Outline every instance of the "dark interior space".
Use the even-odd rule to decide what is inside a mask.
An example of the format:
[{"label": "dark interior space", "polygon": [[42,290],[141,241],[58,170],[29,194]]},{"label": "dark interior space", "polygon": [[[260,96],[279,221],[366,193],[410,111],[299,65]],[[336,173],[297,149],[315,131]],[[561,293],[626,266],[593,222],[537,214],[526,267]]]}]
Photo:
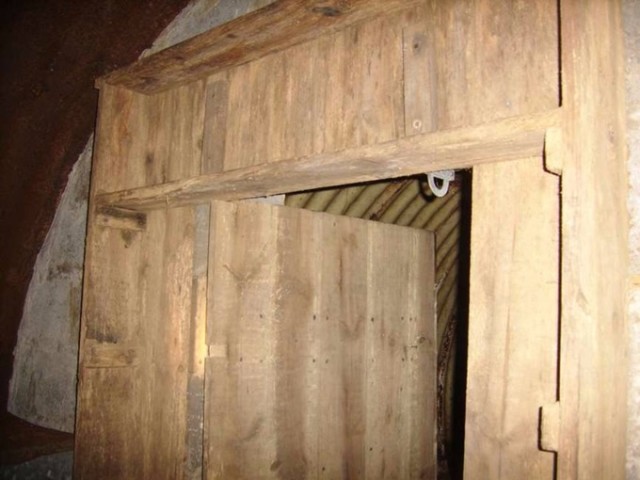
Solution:
[{"label": "dark interior space", "polygon": [[72,448],[73,436],[35,427],[6,413],[8,383],[11,376],[14,348],[23,306],[35,259],[46,235],[70,171],[94,128],[98,96],[93,80],[107,72],[134,61],[186,4],[187,0],[104,1],[92,0],[81,2],[66,0],[43,1],[31,0],[7,0],[0,8],[0,125],[0,231],[4,233],[0,238],[0,432],[0,463],[16,463],[38,455]]}]

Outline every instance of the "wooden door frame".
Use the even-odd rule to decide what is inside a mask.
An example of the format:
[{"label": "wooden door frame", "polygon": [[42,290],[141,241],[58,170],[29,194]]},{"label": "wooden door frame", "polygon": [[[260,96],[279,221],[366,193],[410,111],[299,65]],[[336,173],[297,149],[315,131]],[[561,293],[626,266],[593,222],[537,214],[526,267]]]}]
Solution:
[{"label": "wooden door frame", "polygon": [[[417,135],[386,143],[189,178],[163,184],[115,192],[97,192],[91,200],[96,222],[103,216],[137,224],[148,210],[202,203],[212,199],[233,200],[410,175],[449,168],[458,169],[489,163],[536,157],[544,160],[547,170],[561,176],[561,324],[559,406],[545,417],[551,446],[558,446],[558,478],[624,478],[627,366],[627,261],[626,166],[621,9],[620,0],[561,0],[560,5],[561,58],[560,63],[561,105],[555,110],[497,121],[483,125]],[[307,10],[295,8],[295,1],[282,1],[267,9],[237,20],[102,79],[98,85],[122,87],[150,94],[201,78],[215,71],[258,58],[387,11],[417,5],[419,1],[353,0],[351,10],[329,15],[318,24]],[[298,14],[298,28],[292,29],[286,18]],[[284,27],[263,28],[267,23]]]}]

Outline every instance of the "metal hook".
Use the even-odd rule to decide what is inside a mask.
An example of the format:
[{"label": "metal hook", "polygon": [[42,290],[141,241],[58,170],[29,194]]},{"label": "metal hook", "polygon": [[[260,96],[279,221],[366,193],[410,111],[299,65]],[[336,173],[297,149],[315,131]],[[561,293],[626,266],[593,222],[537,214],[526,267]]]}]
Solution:
[{"label": "metal hook", "polygon": [[[438,171],[427,174],[428,185],[433,193],[436,197],[444,197],[448,193],[449,187],[450,182],[454,180],[455,176],[455,170],[444,170],[442,171]],[[438,186],[436,182],[436,179],[440,180],[440,185]]]}]

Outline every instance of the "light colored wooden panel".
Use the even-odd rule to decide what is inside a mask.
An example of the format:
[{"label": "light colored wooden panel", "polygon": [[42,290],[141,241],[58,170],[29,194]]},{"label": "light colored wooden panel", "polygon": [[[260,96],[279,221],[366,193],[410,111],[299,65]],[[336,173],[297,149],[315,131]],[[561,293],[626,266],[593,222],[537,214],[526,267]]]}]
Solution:
[{"label": "light colored wooden panel", "polygon": [[[464,474],[467,479],[504,478],[553,478],[554,455],[538,451],[538,431],[539,399],[549,404],[555,401],[558,317],[558,227],[547,222],[559,219],[557,177],[545,178],[541,155],[534,159],[502,164],[474,165],[472,203],[473,208],[471,278]],[[475,0],[464,2],[445,2],[429,0],[428,26],[435,31],[436,125],[437,130],[487,123],[517,115],[534,114],[559,106],[558,12],[556,0],[543,0],[534,2]],[[535,232],[528,246],[523,241],[519,229]],[[544,264],[549,270],[541,273],[536,269]]]},{"label": "light colored wooden panel", "polygon": [[346,30],[230,70],[226,141],[224,171],[324,152],[333,152],[365,144],[378,143],[398,138],[404,127],[402,79],[402,14],[387,17],[362,24]]},{"label": "light colored wooden panel", "polygon": [[329,185],[340,185],[399,177],[452,168],[467,168],[480,164],[542,156],[546,129],[558,124],[560,110],[556,109],[545,113],[511,118],[480,126],[416,135],[395,141],[358,147],[340,152],[321,154],[215,174],[208,174],[159,185],[104,194],[97,197],[101,207],[108,206],[135,210],[162,208],[201,203],[211,199],[242,199],[317,188]]},{"label": "light colored wooden panel", "polygon": [[132,407],[132,399],[139,398],[142,394],[142,389],[136,372],[129,368],[80,369],[79,373],[74,460],[74,478],[85,479],[144,478],[144,468],[142,459],[144,455],[144,431],[140,429],[132,429],[132,425],[140,425],[138,409]]},{"label": "light colored wooden panel", "polygon": [[179,209],[140,216],[96,208],[95,192],[116,187],[141,186],[200,173],[203,112],[202,85],[195,84],[151,98],[107,86],[101,94],[88,230],[80,352],[75,468],[78,478],[180,478],[183,474],[186,455],[186,415],[187,381],[191,346],[189,337],[191,304],[193,239],[194,231],[192,209]]},{"label": "light colored wooden panel", "polygon": [[[262,215],[243,204],[233,205],[213,202],[212,206],[207,327],[206,337],[209,348],[205,374],[205,479],[247,478],[261,478],[265,467],[269,473],[272,464],[277,466],[276,425],[274,413],[275,397],[276,356],[274,311],[275,293],[274,287],[277,232],[271,228],[273,220],[271,215]],[[245,215],[236,215],[236,209],[241,210]]]},{"label": "light colored wooden panel", "polygon": [[544,172],[540,158],[511,163],[474,168],[473,191],[474,199],[471,238],[470,304],[467,396],[465,440],[465,477],[478,479],[553,478],[554,456],[538,450],[539,407],[556,401],[557,382],[559,231],[559,183],[557,177]]},{"label": "light colored wooden panel", "polygon": [[428,243],[423,241],[419,233],[407,234],[407,229],[386,225],[378,230],[378,224],[370,224],[367,281],[366,361],[367,403],[365,439],[366,455],[366,470],[364,478],[435,478],[435,425],[436,407],[432,400],[436,398],[435,363],[437,345],[434,309],[435,278],[432,265],[426,270],[420,263],[425,260],[434,264],[434,241],[431,233],[422,230],[430,239]]},{"label": "light colored wooden panel", "polygon": [[[77,478],[177,478],[182,475],[185,456],[186,385],[189,354],[188,334],[191,305],[191,258],[193,250],[193,214],[190,208],[159,212],[141,217],[116,213],[117,222],[99,220],[101,216],[115,217],[113,213],[96,208],[95,195],[101,188],[111,188],[115,185],[141,185],[164,178],[176,178],[199,171],[200,156],[190,154],[199,134],[191,117],[184,114],[190,107],[187,102],[196,99],[192,87],[153,99],[108,87],[102,93],[96,145],[96,157],[93,175],[87,244],[80,351],[75,467]],[[149,151],[160,161],[144,162]],[[175,157],[180,159],[170,167],[166,161]],[[168,119],[155,119],[161,113],[167,115]],[[167,131],[166,122],[171,122],[172,128]],[[149,139],[152,130],[155,140]]]},{"label": "light colored wooden panel", "polygon": [[434,131],[437,126],[437,119],[438,111],[437,72],[436,29],[431,26],[429,17],[432,13],[429,7],[429,3],[425,1],[419,6],[405,14],[403,30],[404,99],[405,135],[410,135]]},{"label": "light colored wooden panel", "polygon": [[91,261],[87,266],[80,351],[78,412],[77,416],[75,469],[77,478],[181,478],[184,472],[186,429],[187,378],[190,354],[190,326],[193,241],[193,216],[190,209],[176,209],[148,214],[146,231],[133,231],[93,226],[89,249]]},{"label": "light colored wooden panel", "polygon": [[99,99],[99,107],[92,170],[92,192],[111,191],[115,188],[130,188],[145,185],[144,160],[144,146],[146,142],[146,119],[143,114],[145,106],[144,97],[124,89],[110,86],[102,89]]},{"label": "light colored wooden panel", "polygon": [[435,32],[435,66],[437,101],[437,130],[478,124],[512,116],[538,112],[556,107],[559,103],[558,14],[556,0],[538,0],[534,2],[503,0],[473,0],[461,2],[453,1],[429,0],[428,26]]},{"label": "light colored wooden panel", "polygon": [[208,330],[206,452],[208,478],[430,478],[435,465],[435,330],[433,287],[433,236],[423,231],[299,210],[250,203],[232,204],[213,202]]},{"label": "light colored wooden panel", "polygon": [[351,0],[347,2],[332,0],[281,0],[166,50],[141,60],[126,68],[112,73],[98,81],[99,85],[112,84],[147,93],[155,93],[202,78],[233,66],[243,64],[267,55],[284,50],[322,35],[340,30],[359,22],[418,4],[421,0]]},{"label": "light colored wooden panel", "polygon": [[628,240],[627,185],[625,130],[623,36],[620,1],[585,1],[561,0],[562,32],[563,101],[568,113],[562,139],[566,147],[562,169],[562,243],[563,247],[562,282],[562,325],[560,399],[561,423],[558,468],[560,478],[587,479],[592,478],[625,479],[625,441],[627,421],[627,391],[628,329],[627,308]]},{"label": "light colored wooden panel", "polygon": [[145,248],[139,267],[142,271],[141,286],[141,296],[142,310],[137,333],[147,348],[146,362],[141,372],[142,382],[148,385],[144,397],[138,399],[138,406],[145,435],[145,473],[148,478],[182,478],[185,473],[185,461],[187,457],[187,398],[191,344],[190,339],[194,240],[194,219],[192,209],[172,209],[157,215],[149,215]]},{"label": "light colored wooden panel", "polygon": [[104,87],[100,99],[100,113],[98,122],[99,138],[96,142],[94,159],[93,192],[111,191],[115,188],[132,188],[156,184],[200,174],[201,170],[204,114],[204,87],[202,81],[151,97],[112,87]]},{"label": "light colored wooden panel", "polygon": [[[146,152],[144,159],[147,184],[160,183],[167,181],[174,180],[201,173],[202,137],[204,118],[204,87],[202,82],[198,82],[174,89],[152,97],[146,97],[147,106],[146,113],[149,122]],[[135,158],[129,158],[133,162],[144,160]]]},{"label": "light colored wooden panel", "polygon": [[208,78],[206,83],[205,96],[205,116],[203,124],[203,144],[202,173],[210,173],[221,172],[224,168],[224,164],[227,129],[227,117],[229,104],[228,93],[229,86],[226,71]]}]

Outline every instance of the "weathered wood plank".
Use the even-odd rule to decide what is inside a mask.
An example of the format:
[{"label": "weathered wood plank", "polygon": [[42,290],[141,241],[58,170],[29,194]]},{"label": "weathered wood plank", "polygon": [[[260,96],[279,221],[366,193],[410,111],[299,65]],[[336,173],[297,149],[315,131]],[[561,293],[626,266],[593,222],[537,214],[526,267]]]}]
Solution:
[{"label": "weathered wood plank", "polygon": [[[558,191],[552,184],[556,177],[545,178],[541,157],[517,162],[476,164],[473,170],[469,330],[464,459],[464,478],[472,479],[552,478],[554,459],[553,454],[538,452],[537,426],[541,396],[546,404],[555,401],[553,386],[556,372],[557,294],[552,291],[554,279],[557,288],[557,268],[553,269],[553,261],[558,262],[557,227],[548,222],[558,218]],[[436,125],[439,130],[498,121],[516,115],[530,115],[559,106],[557,1],[553,0],[526,2],[503,0],[471,0],[462,2],[429,0],[427,22],[435,41]],[[454,478],[462,474],[456,458],[452,463]],[[519,232],[519,228],[531,232],[529,243]],[[538,270],[543,264],[551,267],[547,273]]]},{"label": "weathered wood plank", "polygon": [[[276,231],[270,228],[274,219],[269,215],[261,215],[248,204],[231,205],[213,202],[211,209],[211,229],[209,263],[208,307],[206,337],[210,352],[205,365],[205,406],[204,479],[247,478],[268,478],[271,465],[277,466],[276,421],[274,410],[276,394],[275,387],[277,368],[274,312],[275,292],[273,282],[276,275]],[[237,215],[238,209],[245,215]]]},{"label": "weathered wood plank", "polygon": [[430,26],[428,17],[431,13],[427,1],[406,14],[406,20],[403,30],[404,98],[404,132],[406,136],[437,130],[438,114],[437,67],[436,30]]},{"label": "weathered wood plank", "polygon": [[227,75],[223,73],[211,77],[207,80],[205,92],[205,114],[203,130],[203,146],[202,173],[214,173],[224,171],[224,165],[226,146],[229,86]]},{"label": "weathered wood plank", "polygon": [[349,26],[368,19],[419,4],[419,0],[317,0],[282,0],[220,26],[173,47],[138,61],[130,66],[107,75],[98,81],[98,85],[116,85],[147,94],[157,93],[207,76],[230,67],[243,64]]},{"label": "weathered wood plank", "polygon": [[558,17],[556,0],[537,0],[533,2],[506,0],[478,0],[456,1],[428,0],[427,22],[435,38],[434,55],[437,129],[448,129],[491,122],[501,118],[530,114],[556,107],[559,103]]},{"label": "weathered wood plank", "polygon": [[190,324],[194,230],[192,209],[177,209],[138,215],[96,206],[95,195],[98,190],[118,185],[141,186],[200,173],[202,124],[202,84],[193,84],[152,98],[109,86],[101,95],[89,215],[80,351],[75,467],[75,478],[181,478],[185,472],[186,449],[187,383],[191,355]]},{"label": "weathered wood plank", "polygon": [[584,479],[598,478],[625,479],[625,443],[627,420],[627,385],[628,339],[627,298],[628,228],[625,130],[623,36],[620,0],[561,0],[562,25],[562,66],[563,104],[567,114],[567,124],[563,133],[564,159],[562,171],[562,318],[560,390],[561,427],[558,460],[559,478]]},{"label": "weathered wood plank", "polygon": [[473,173],[473,209],[472,214],[467,398],[465,440],[465,477],[478,479],[553,478],[554,456],[538,449],[539,408],[556,400],[557,389],[559,269],[559,178],[544,171],[541,159],[531,159],[518,162],[476,167]]},{"label": "weathered wood plank", "polygon": [[246,202],[234,204],[213,201],[208,333],[211,357],[207,359],[206,478],[353,478],[357,479],[432,478],[435,466],[435,389],[434,242],[433,235],[423,231],[281,207]]},{"label": "weathered wood plank", "polygon": [[[228,94],[227,125],[223,166],[224,171],[321,153],[340,151],[366,144],[372,144],[397,139],[404,130],[402,72],[403,66],[402,43],[403,14],[389,15],[353,26],[344,30],[231,69],[228,73]],[[219,133],[206,130],[205,137]]]},{"label": "weathered wood plank", "polygon": [[193,250],[193,227],[190,208],[149,213],[147,227],[144,231],[120,230],[95,226],[91,238],[92,262],[86,274],[86,281],[81,342],[80,378],[76,435],[75,475],[79,478],[180,478],[184,472],[186,425],[186,410],[191,300],[191,257]]},{"label": "weathered wood plank", "polygon": [[339,185],[398,177],[450,168],[468,168],[480,164],[542,156],[546,129],[558,124],[559,110],[553,110],[545,113],[512,118],[474,127],[424,134],[381,144],[364,146],[336,153],[329,153],[241,169],[218,174],[210,174],[143,188],[101,194],[98,198],[99,204],[134,210],[144,210],[200,203],[212,199],[241,199],[316,188],[329,185]]}]

